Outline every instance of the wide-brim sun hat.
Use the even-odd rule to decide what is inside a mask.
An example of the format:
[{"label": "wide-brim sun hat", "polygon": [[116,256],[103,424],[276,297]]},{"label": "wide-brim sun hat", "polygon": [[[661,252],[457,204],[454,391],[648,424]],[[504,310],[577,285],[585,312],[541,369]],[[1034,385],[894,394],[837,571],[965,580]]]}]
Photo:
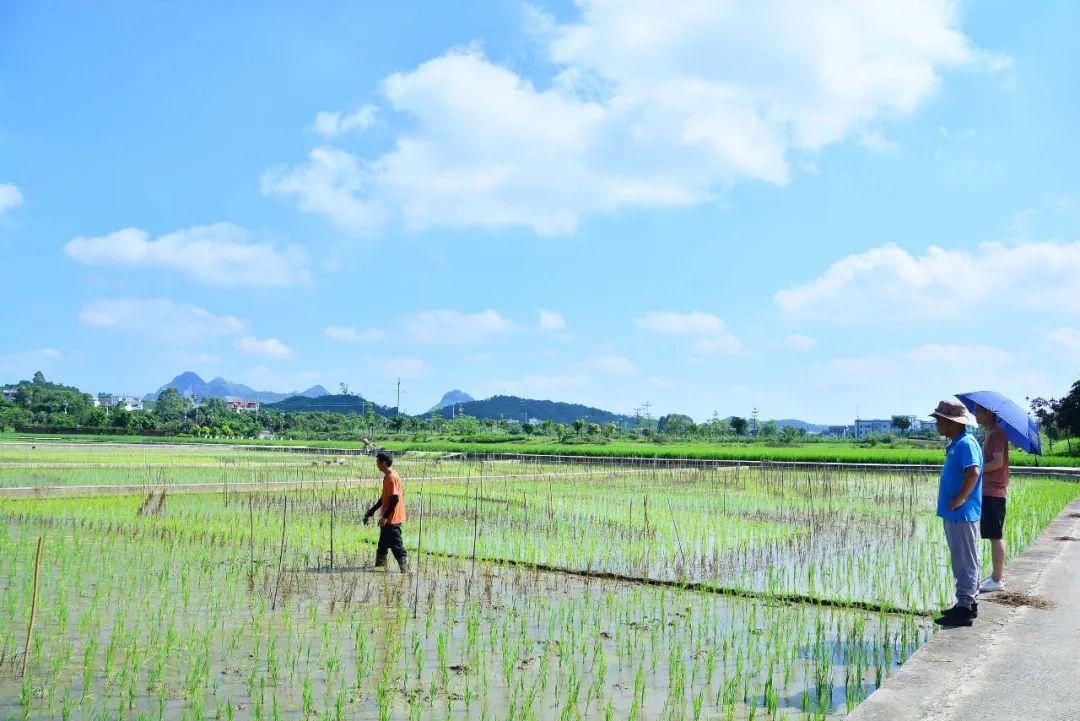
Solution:
[{"label": "wide-brim sun hat", "polygon": [[957,400],[950,400],[946,399],[939,402],[936,408],[930,415],[932,417],[938,417],[965,425],[975,425],[977,421],[969,414],[965,405]]}]

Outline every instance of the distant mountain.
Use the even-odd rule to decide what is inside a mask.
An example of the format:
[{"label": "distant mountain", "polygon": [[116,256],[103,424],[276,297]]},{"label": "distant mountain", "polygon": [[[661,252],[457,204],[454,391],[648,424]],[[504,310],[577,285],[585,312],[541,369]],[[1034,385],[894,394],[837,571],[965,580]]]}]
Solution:
[{"label": "distant mountain", "polygon": [[301,392],[295,391],[287,393],[280,393],[268,391],[257,391],[243,384],[231,382],[219,377],[207,382],[194,372],[188,371],[177,376],[170,382],[160,387],[157,391],[146,396],[145,400],[154,400],[165,388],[174,387],[183,395],[189,397],[208,398],[213,397],[225,399],[250,400],[257,400],[263,403],[273,403],[295,396],[315,397],[329,394],[320,384]]},{"label": "distant mountain", "polygon": [[476,401],[470,394],[456,389],[445,393],[440,401],[436,405],[431,408],[429,412],[435,411],[446,407]]},{"label": "distant mountain", "polygon": [[820,424],[816,424],[797,419],[774,419],[780,429],[789,426],[806,431],[809,434],[813,434],[820,433],[826,430],[828,426]]},{"label": "distant mountain", "polygon": [[[313,411],[318,412],[332,412],[344,414],[362,414],[366,412],[367,400],[360,396],[349,394],[344,395],[340,394],[334,395],[325,394],[315,397],[307,397],[303,395],[295,395],[277,402],[264,404],[264,408],[278,410],[285,412]],[[381,417],[394,417],[395,409],[372,403],[372,411]]]},{"label": "distant mountain", "polygon": [[546,420],[567,424],[579,418],[584,418],[587,422],[600,424],[615,423],[624,426],[634,425],[634,418],[579,404],[530,399],[501,395],[482,400],[475,400],[458,404],[464,414],[478,418],[517,420],[523,423],[529,419]]}]

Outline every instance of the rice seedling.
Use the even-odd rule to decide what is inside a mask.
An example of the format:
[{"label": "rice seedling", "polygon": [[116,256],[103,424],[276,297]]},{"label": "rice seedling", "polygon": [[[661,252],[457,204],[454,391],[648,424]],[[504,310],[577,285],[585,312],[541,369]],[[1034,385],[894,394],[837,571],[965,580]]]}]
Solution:
[{"label": "rice seedling", "polygon": [[[364,718],[396,719],[827,718],[844,714],[887,678],[932,632],[921,612],[936,607],[949,592],[948,573],[931,508],[934,480],[924,473],[874,473],[824,468],[688,468],[650,463],[597,466],[531,459],[455,462],[403,458],[399,465],[408,490],[423,487],[423,565],[414,579],[358,570],[371,560],[374,536],[359,520],[378,490],[370,471],[358,461],[333,466],[261,467],[253,485],[250,468],[164,466],[153,478],[172,489],[158,511],[144,509],[150,491],[76,497],[0,498],[0,700],[0,718]],[[1010,499],[1009,550],[1018,553],[1077,492],[1078,486],[1056,480],[1020,478]],[[34,544],[44,532],[38,620],[23,679],[16,674],[32,601]],[[112,482],[135,476],[131,468],[73,469]],[[206,492],[174,490],[201,472]],[[416,549],[420,528],[406,523],[406,546]],[[335,568],[326,568],[332,542]]]}]

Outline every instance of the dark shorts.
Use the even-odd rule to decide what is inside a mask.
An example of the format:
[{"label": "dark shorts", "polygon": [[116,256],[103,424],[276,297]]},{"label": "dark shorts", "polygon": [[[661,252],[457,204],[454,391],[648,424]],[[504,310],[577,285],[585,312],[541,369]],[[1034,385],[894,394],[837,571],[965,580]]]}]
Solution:
[{"label": "dark shorts", "polygon": [[1003,527],[1006,514],[1006,497],[982,496],[982,513],[980,523],[980,534],[982,538],[990,540],[998,540],[1003,538]]}]

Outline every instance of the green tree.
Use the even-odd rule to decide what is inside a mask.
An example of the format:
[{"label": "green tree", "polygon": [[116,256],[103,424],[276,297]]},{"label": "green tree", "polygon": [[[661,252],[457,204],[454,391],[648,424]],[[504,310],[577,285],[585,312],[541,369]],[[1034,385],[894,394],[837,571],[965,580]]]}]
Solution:
[{"label": "green tree", "polygon": [[657,424],[657,430],[665,435],[671,436],[678,440],[680,433],[692,433],[696,426],[691,418],[685,414],[671,413],[660,417]]},{"label": "green tree", "polygon": [[776,438],[779,434],[779,426],[775,420],[770,420],[762,424],[760,430],[761,436],[768,439]]},{"label": "green tree", "polygon": [[910,417],[903,415],[893,415],[891,418],[891,427],[902,435],[906,434],[911,426],[911,421]]},{"label": "green tree", "polygon": [[1076,380],[1072,386],[1069,393],[1059,401],[1055,410],[1055,419],[1057,426],[1065,432],[1070,455],[1074,452],[1071,445],[1071,438],[1080,436],[1080,380]]},{"label": "green tree", "polygon": [[736,416],[732,416],[730,420],[730,425],[732,429],[737,436],[745,436],[747,432],[749,425],[748,421],[744,418]]},{"label": "green tree", "polygon": [[584,428],[585,428],[586,422],[584,418],[579,418],[572,421],[572,426],[574,430],[575,435],[580,436]]},{"label": "green tree", "polygon": [[780,433],[780,440],[786,444],[794,443],[805,435],[805,430],[791,426],[785,426]]},{"label": "green tree", "polygon": [[185,397],[175,388],[169,387],[162,391],[155,400],[154,412],[163,423],[170,423],[174,424],[184,420],[191,405],[189,400]]},{"label": "green tree", "polygon": [[1049,449],[1052,454],[1053,451],[1053,444],[1057,431],[1057,413],[1059,405],[1055,398],[1047,399],[1040,396],[1030,400],[1030,408],[1032,413],[1041,429],[1046,433],[1049,444]]}]

